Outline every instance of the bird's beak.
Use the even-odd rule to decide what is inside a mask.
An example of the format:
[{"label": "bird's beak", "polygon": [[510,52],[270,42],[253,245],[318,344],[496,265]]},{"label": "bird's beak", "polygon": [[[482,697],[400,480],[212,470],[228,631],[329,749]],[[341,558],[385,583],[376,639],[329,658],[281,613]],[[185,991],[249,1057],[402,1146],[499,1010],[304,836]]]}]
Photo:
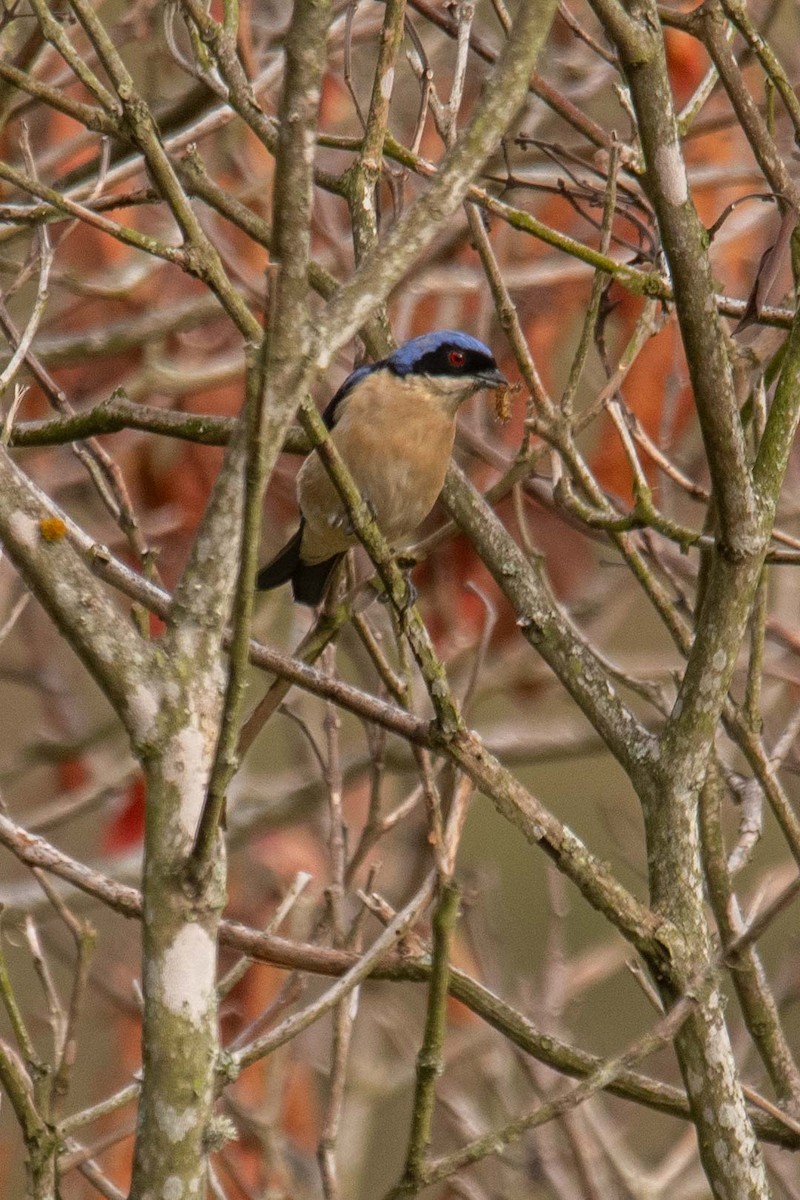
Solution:
[{"label": "bird's beak", "polygon": [[489,389],[495,389],[504,386],[509,386],[507,379],[499,369],[495,367],[475,374],[474,378],[481,383],[482,386]]}]

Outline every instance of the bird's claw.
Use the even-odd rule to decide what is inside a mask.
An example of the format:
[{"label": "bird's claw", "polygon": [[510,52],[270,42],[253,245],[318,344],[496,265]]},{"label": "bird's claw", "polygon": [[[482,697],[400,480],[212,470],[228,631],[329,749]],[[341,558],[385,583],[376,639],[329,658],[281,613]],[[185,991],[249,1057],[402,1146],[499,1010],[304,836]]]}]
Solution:
[{"label": "bird's claw", "polygon": [[[406,588],[406,594],[402,602],[398,607],[401,614],[407,613],[416,604],[418,597],[418,591],[409,576],[405,571],[404,573]],[[385,590],[380,591],[377,598],[379,603],[386,604],[390,602],[391,598],[388,592]]]},{"label": "bird's claw", "polygon": [[408,573],[405,573],[406,595],[402,607],[402,611],[408,611],[416,605],[418,597],[418,592]]}]

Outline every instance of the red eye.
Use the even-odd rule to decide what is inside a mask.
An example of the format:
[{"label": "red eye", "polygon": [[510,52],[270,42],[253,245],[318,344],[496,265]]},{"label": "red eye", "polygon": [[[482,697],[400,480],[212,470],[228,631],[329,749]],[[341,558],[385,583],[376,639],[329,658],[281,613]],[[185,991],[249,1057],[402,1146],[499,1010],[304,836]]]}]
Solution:
[{"label": "red eye", "polygon": [[448,354],[448,359],[450,366],[458,369],[463,367],[465,363],[465,353],[459,350],[451,350]]}]

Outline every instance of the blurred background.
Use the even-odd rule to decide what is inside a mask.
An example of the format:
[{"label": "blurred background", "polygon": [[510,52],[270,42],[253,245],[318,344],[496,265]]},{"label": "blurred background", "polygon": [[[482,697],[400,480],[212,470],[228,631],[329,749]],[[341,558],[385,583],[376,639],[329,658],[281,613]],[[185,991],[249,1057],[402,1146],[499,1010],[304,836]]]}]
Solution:
[{"label": "blurred background", "polygon": [[[103,404],[117,391],[131,404],[189,416],[234,417],[242,404],[243,356],[240,336],[203,286],[178,268],[76,220],[49,224],[54,257],[44,314],[32,345],[43,375],[29,370],[12,419],[20,439],[62,401],[82,413]],[[594,268],[556,245],[558,236],[598,247],[614,134],[628,147],[632,130],[618,71],[590,9],[571,0],[562,5],[523,116],[478,183],[494,198],[552,231],[549,241],[483,207],[480,215],[545,391],[557,401],[570,381],[592,292]],[[416,584],[424,617],[473,728],[530,789],[644,901],[647,893],[640,808],[621,769],[517,629],[516,618],[471,547],[438,507],[421,534]],[[548,1032],[598,1055],[616,1054],[657,1019],[629,946],[481,797],[473,798],[456,872],[464,893],[454,961]],[[0,568],[0,777],[4,807],[17,821],[120,881],[138,882],[143,816],[142,784],[123,731],[93,683],[6,561]],[[481,490],[500,484],[497,512],[542,564],[561,604],[612,665],[624,694],[654,729],[671,705],[679,656],[666,629],[610,539],[557,499],[553,452],[535,436],[535,404],[520,387],[503,424],[484,395],[463,406],[456,457]],[[634,500],[631,459],[602,398],[611,376],[660,512],[681,526],[703,527],[709,480],[674,315],[608,280],[574,399],[577,445],[598,486],[624,512]],[[248,305],[263,314],[270,257],[241,214],[269,221],[274,159],[214,89],[214,78],[173,7],[140,0],[98,8],[171,150],[195,184],[196,210]],[[331,860],[324,702],[293,690],[247,758],[229,796],[230,916],[263,929],[293,886],[298,894],[279,930],[294,940],[313,940],[323,910]],[[170,589],[176,584],[222,456],[221,447],[129,427],[87,443],[18,447],[18,461],[99,544]],[[690,1125],[605,1094],[430,1192],[440,1197],[680,1198],[708,1196]],[[674,28],[665,34],[693,195],[712,237],[712,261],[734,328],[781,222],[722,89],[706,89],[710,61],[698,40]],[[327,1106],[332,1023],[327,1018],[243,1075],[221,1101],[239,1136],[215,1157],[215,1188],[232,1199],[321,1196],[316,1154]],[[417,984],[370,983],[361,988],[349,1055],[339,1150],[341,1196],[357,1200],[381,1196],[402,1170],[426,990]],[[361,907],[355,889],[373,890],[400,908],[430,866],[427,818],[417,765],[405,743],[344,714],[338,732],[348,853],[356,855],[346,902],[349,921]],[[172,221],[136,157],[3,78],[1,158],[138,232],[173,241]],[[352,164],[370,96],[384,5],[337,5],[321,110],[313,256],[333,286],[353,272],[353,217],[345,197],[326,187]],[[98,930],[76,1030],[78,1052],[64,1111],[75,1112],[123,1088],[139,1066],[139,928],[65,888],[71,910]],[[560,1087],[559,1078],[452,1000],[434,1135],[440,1153],[511,1119]],[[433,328],[461,328],[489,343],[512,382],[522,381],[465,215],[460,215],[395,291],[388,312],[396,342]],[[68,1006],[75,968],[74,943],[37,881],[2,852],[3,952],[15,992],[45,1057],[53,1035],[48,994]],[[436,110],[451,94],[460,6],[410,2],[389,120],[393,139],[431,164],[445,153]],[[769,570],[762,701],[765,741],[772,747],[794,726],[800,678],[796,574],[790,560]],[[26,323],[36,291],[34,199],[9,183],[0,184],[0,314],[7,341]],[[266,1028],[324,984],[254,963],[223,1001],[223,1033],[230,1042],[258,1021]],[[275,114],[290,4],[248,0],[239,5],[239,53],[263,110]],[[88,97],[24,4],[4,5],[2,56],[35,79],[81,102]],[[645,270],[661,266],[652,212],[640,182],[623,157],[608,254]],[[761,946],[789,1034],[797,1040],[797,930],[791,911],[775,922]],[[459,124],[467,119],[504,36],[504,5],[476,4]],[[127,1188],[134,1117],[130,1103],[80,1131],[108,1179]],[[792,875],[787,851],[769,818],[738,882],[747,904],[770,895]],[[640,538],[679,613],[692,609],[698,557],[646,530]],[[740,336],[742,399],[784,335],[789,271],[769,291],[775,319]],[[794,80],[800,69],[800,17],[793,0],[757,0],[750,11]],[[291,653],[312,622],[283,589],[258,598],[256,637]],[[284,455],[270,483],[265,510],[264,561],[294,528],[296,455]],[[425,185],[425,177],[388,152],[379,196],[382,229]],[[347,627],[338,640],[334,670],[369,691],[382,690],[362,637]],[[736,42],[743,77],[774,120],[777,143],[794,164],[793,131],[752,57]],[[22,1144],[8,1105],[0,1115],[0,1176],[4,1196],[20,1195]],[[792,462],[779,521],[789,558],[798,545],[798,461]],[[389,613],[373,604],[364,617],[393,667],[403,676]],[[729,1013],[747,1081],[768,1089],[732,1002]],[[766,1148],[778,1195],[800,1196],[790,1155]],[[317,387],[321,406],[364,353],[352,345]],[[74,1169],[61,1182],[64,1200],[98,1195],[95,1185]],[[648,1074],[678,1085],[674,1055],[665,1051],[643,1065]],[[532,455],[523,487],[501,486],[519,453]],[[782,756],[786,787],[797,797],[794,736]],[[723,817],[731,844],[740,836],[743,808],[730,803]],[[737,750],[721,745],[733,782],[746,782]],[[253,671],[248,701],[260,699],[269,677]],[[81,32],[65,20],[66,36],[92,62]],[[410,675],[414,707],[428,716],[423,687]]]}]

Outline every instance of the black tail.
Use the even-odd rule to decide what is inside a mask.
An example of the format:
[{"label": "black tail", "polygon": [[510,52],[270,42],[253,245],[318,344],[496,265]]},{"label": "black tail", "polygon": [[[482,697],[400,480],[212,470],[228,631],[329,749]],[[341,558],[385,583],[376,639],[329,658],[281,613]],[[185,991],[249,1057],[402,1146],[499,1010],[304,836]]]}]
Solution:
[{"label": "black tail", "polygon": [[310,606],[316,606],[321,602],[332,572],[343,556],[341,552],[324,561],[314,564],[299,563],[292,575],[292,588],[295,601]]},{"label": "black tail", "polygon": [[333,570],[343,555],[337,554],[322,562],[313,564],[304,563],[300,556],[303,528],[302,524],[287,544],[257,575],[256,585],[259,590],[268,590],[279,586],[291,580],[294,598],[297,602],[312,606],[318,605],[323,597],[328,581]]},{"label": "black tail", "polygon": [[266,565],[259,571],[256,581],[256,587],[260,590],[269,590],[290,581],[300,564],[300,549],[303,533],[303,523],[282,550]]}]

